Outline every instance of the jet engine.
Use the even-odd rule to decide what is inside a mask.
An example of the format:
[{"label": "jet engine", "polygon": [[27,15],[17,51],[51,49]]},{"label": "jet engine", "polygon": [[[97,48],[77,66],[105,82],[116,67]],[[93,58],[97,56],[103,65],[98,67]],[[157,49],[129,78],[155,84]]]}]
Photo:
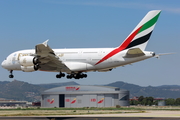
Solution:
[{"label": "jet engine", "polygon": [[38,70],[39,67],[36,65],[34,66],[21,66],[22,71],[25,72],[32,72]]},{"label": "jet engine", "polygon": [[21,65],[26,66],[32,66],[38,64],[38,58],[33,56],[23,56],[22,58],[21,56],[19,61]]},{"label": "jet engine", "polygon": [[31,72],[35,71],[39,69],[39,65],[38,64],[39,62],[37,57],[31,56],[24,56],[20,58],[19,63],[20,61],[22,71],[27,72]]}]

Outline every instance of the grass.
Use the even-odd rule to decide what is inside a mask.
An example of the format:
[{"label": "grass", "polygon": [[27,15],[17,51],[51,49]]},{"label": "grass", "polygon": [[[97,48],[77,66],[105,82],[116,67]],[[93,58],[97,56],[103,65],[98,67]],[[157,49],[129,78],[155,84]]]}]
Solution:
[{"label": "grass", "polygon": [[32,107],[28,108],[14,108],[10,109],[12,108],[8,109],[0,109],[0,111],[3,110],[144,110],[140,108],[128,107],[114,108],[113,107],[101,108],[92,107],[88,108],[89,107],[85,108],[87,107],[81,108],[41,108],[35,107]]},{"label": "grass", "polygon": [[132,107],[128,107],[112,108],[114,107],[106,108],[93,108],[95,107],[89,108],[41,108],[37,107],[27,108],[7,109],[0,109],[0,116],[42,116],[59,115],[77,115],[94,114],[113,114],[130,113],[144,113],[149,110],[159,110],[176,111],[180,111],[180,106],[167,106],[163,107],[151,106],[130,106]]},{"label": "grass", "polygon": [[0,111],[7,110],[11,110],[9,111],[14,110],[75,110],[73,111],[78,110],[173,110],[177,111],[180,110],[180,106],[132,106],[130,107],[122,107],[118,108],[112,107],[99,108],[95,107],[91,107],[77,108],[45,108],[37,107],[33,107],[25,108],[27,107],[22,108],[18,107],[19,108],[12,108],[4,109],[0,109]]},{"label": "grass", "polygon": [[142,113],[142,111],[111,111],[107,110],[101,111],[103,110],[99,111],[89,110],[90,111],[84,110],[75,110],[77,111],[71,110],[52,110],[54,111],[50,110],[39,110],[41,111],[37,110],[38,111],[32,110],[27,111],[21,110],[17,110],[19,111],[5,111],[0,113],[0,116],[47,116],[54,115],[52,116],[57,115],[80,115],[95,114],[114,114],[129,113]]}]

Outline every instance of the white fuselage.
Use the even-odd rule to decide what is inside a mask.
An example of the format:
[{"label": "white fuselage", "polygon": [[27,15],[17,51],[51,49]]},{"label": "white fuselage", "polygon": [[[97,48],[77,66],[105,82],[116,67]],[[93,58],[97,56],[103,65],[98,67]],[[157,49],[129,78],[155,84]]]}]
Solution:
[{"label": "white fuselage", "polygon": [[[80,49],[53,49],[54,52],[58,58],[63,63],[69,68],[70,68],[71,72],[80,72],[97,71],[103,72],[104,71],[109,71],[114,68],[121,66],[122,66],[136,62],[153,57],[153,52],[143,51],[145,54],[144,56],[128,58],[123,56],[125,56],[128,50],[124,50],[116,54],[109,58],[98,64],[95,64],[114,49],[116,48],[84,48]],[[21,67],[22,66],[19,61],[22,56],[30,56],[35,54],[35,50],[33,49],[29,50],[23,50],[15,52],[11,54],[2,62],[2,66],[6,69],[11,70],[22,70]],[[65,72],[70,73],[70,72],[62,69],[61,71],[57,70],[46,69],[42,71],[62,72]]]},{"label": "white fuselage", "polygon": [[155,52],[144,51],[152,33],[155,26],[158,18],[162,10],[153,10],[148,12],[145,16],[138,24],[122,43],[116,48],[93,48],[71,49],[51,49],[47,43],[49,41],[47,40],[40,44],[36,45],[34,50],[23,50],[15,52],[9,55],[2,63],[2,67],[10,71],[9,78],[14,78],[13,73],[12,75],[13,70],[20,70],[26,72],[30,72],[40,70],[38,71],[60,72],[55,77],[58,78],[65,77],[65,73],[69,74],[66,77],[69,79],[73,78],[78,79],[87,77],[87,75],[82,72],[96,71],[103,72],[107,71],[111,71],[112,69],[117,67],[122,66],[147,59],[155,56]]}]

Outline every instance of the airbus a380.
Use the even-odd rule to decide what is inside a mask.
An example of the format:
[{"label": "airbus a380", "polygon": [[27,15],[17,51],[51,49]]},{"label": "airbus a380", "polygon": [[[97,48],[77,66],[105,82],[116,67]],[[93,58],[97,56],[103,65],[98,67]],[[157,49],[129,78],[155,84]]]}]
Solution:
[{"label": "airbus a380", "polygon": [[11,54],[1,63],[2,67],[10,71],[9,79],[14,77],[12,73],[14,69],[15,70],[27,72],[39,71],[60,72],[55,76],[58,78],[65,77],[65,73],[67,74],[66,76],[68,79],[75,78],[75,79],[86,78],[87,76],[86,72],[95,71],[103,72],[110,71],[114,68],[141,61],[146,59],[151,58],[156,56],[154,52],[150,51],[145,51],[146,46],[148,42],[161,12],[161,10],[152,10],[154,11],[149,11],[146,15],[140,22],[123,42],[121,45],[115,48],[93,48],[71,49],[52,49],[47,45],[48,40],[42,43],[35,46],[35,49],[25,50],[18,51]]}]

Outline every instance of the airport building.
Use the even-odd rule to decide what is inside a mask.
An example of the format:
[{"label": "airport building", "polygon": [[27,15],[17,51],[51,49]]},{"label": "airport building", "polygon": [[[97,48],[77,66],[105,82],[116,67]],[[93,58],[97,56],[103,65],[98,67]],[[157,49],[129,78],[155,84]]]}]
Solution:
[{"label": "airport building", "polygon": [[42,93],[41,97],[41,107],[45,107],[49,108],[56,107],[74,108],[87,107],[114,107],[118,105],[121,106],[129,106],[129,91],[121,89],[116,87],[100,86],[81,86],[73,85],[71,86],[66,86],[58,87],[47,90]]},{"label": "airport building", "polygon": [[0,107],[11,106],[17,106],[15,107],[22,106],[27,106],[32,103],[28,103],[28,101],[23,101],[9,100],[0,100]]}]

